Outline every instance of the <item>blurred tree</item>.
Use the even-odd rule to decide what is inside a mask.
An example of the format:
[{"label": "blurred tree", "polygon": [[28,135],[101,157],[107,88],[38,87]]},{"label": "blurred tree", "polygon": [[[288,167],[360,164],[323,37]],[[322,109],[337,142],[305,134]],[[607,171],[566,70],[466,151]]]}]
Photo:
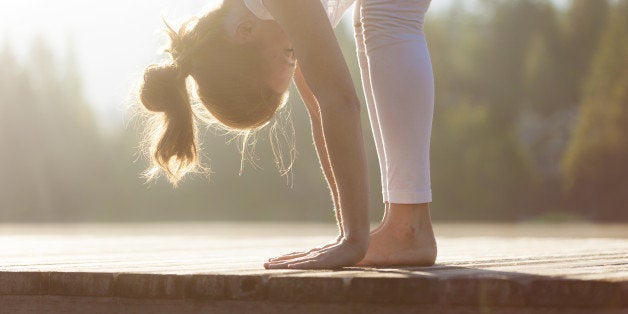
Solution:
[{"label": "blurred tree", "polygon": [[608,0],[571,0],[566,13],[565,28],[565,47],[562,57],[565,62],[563,79],[567,85],[566,94],[566,106],[572,107],[578,105],[581,94],[582,86],[588,76],[591,66],[593,55],[597,50],[602,31],[607,23],[609,10],[609,4]]},{"label": "blurred tree", "polygon": [[476,78],[482,82],[481,88],[483,98],[499,118],[495,122],[500,124],[505,128],[509,128],[515,125],[519,112],[524,91],[524,72],[527,51],[531,44],[536,27],[538,15],[537,8],[532,0],[508,1],[494,0],[490,1],[486,0],[487,11],[492,12],[489,19],[479,59],[482,74]]},{"label": "blurred tree", "polygon": [[[436,106],[432,146],[433,207],[435,219],[469,219],[504,220],[523,219],[554,210],[560,205],[560,191],[562,182],[573,205],[593,219],[626,218],[623,194],[626,187],[626,124],[626,1],[592,0],[572,0],[564,11],[543,0],[484,0],[476,2],[457,0],[446,12],[429,12],[425,26],[436,80]],[[210,180],[204,175],[191,175],[175,190],[164,179],[145,184],[140,174],[148,164],[137,155],[139,139],[133,120],[128,128],[120,127],[120,132],[102,135],[84,93],[71,40],[64,55],[55,54],[42,37],[33,41],[30,54],[21,65],[7,44],[0,52],[0,148],[0,162],[8,166],[0,180],[0,220],[83,221],[261,220],[334,221],[331,199],[313,145],[308,116],[296,90],[292,88],[287,113],[278,118],[289,133],[293,122],[298,156],[290,177],[277,175],[267,129],[260,131],[250,144],[257,143],[252,162],[245,162],[243,175],[239,177],[240,157],[236,142],[212,128],[201,128],[203,162],[211,168]],[[372,220],[379,220],[382,207],[378,164],[366,110],[362,117],[371,184]],[[361,83],[350,22],[336,28],[336,34],[358,89]],[[581,103],[580,115],[567,154],[563,154]],[[607,12],[615,10],[612,23],[607,25]],[[284,142],[284,153],[291,148]]]},{"label": "blurred tree", "polygon": [[0,61],[3,65],[3,69],[0,73],[0,148],[0,163],[7,165],[5,174],[0,179],[0,218],[31,219],[50,212],[49,200],[50,192],[42,185],[37,180],[42,167],[40,155],[36,149],[40,125],[33,122],[33,118],[37,116],[38,110],[33,104],[35,93],[27,76],[9,47],[5,46],[0,56]]},{"label": "blurred tree", "polygon": [[[28,66],[20,66],[15,58],[4,57],[5,67],[11,70],[2,73],[4,89],[1,96],[2,117],[8,121],[1,126],[2,141],[3,153],[0,157],[4,163],[12,165],[10,175],[1,177],[2,192],[10,196],[2,199],[3,215],[25,217],[36,220],[74,220],[95,215],[91,211],[105,205],[101,193],[110,190],[111,180],[105,175],[109,167],[100,156],[104,148],[104,144],[95,124],[89,107],[82,94],[75,64],[70,63],[60,67],[52,50],[42,38],[33,40]],[[92,203],[88,208],[84,205]]]},{"label": "blurred tree", "polygon": [[533,1],[483,1],[482,14],[466,11],[463,6],[454,6],[446,16],[430,19],[428,38],[433,57],[436,82],[437,98],[432,145],[432,162],[435,217],[455,219],[513,219],[521,216],[532,187],[532,172],[519,140],[516,127],[524,90],[522,86],[527,45],[531,41],[536,10]]},{"label": "blurred tree", "polygon": [[469,98],[478,99],[481,95],[483,81],[480,77],[483,69],[480,60],[484,43],[483,37],[487,29],[486,16],[468,11],[464,5],[464,1],[457,0],[443,14],[428,14],[425,28],[434,71],[437,107],[435,108],[437,112],[443,107],[453,106],[462,100]]},{"label": "blurred tree", "polygon": [[461,103],[458,106],[442,110],[438,120],[439,127],[432,143],[432,168],[434,174],[432,178],[435,198],[434,203],[434,217],[461,220],[509,220],[517,218],[522,215],[527,194],[531,186],[531,174],[515,133],[511,130],[501,130],[501,123],[494,121],[498,118],[488,105],[468,104]]},{"label": "blurred tree", "polygon": [[565,40],[558,15],[552,2],[538,1],[533,3],[535,12],[532,38],[526,52],[524,67],[524,91],[522,95],[522,105],[518,115],[518,131],[520,140],[532,162],[532,166],[538,181],[531,202],[538,204],[535,208],[545,211],[556,211],[560,209],[562,199],[561,186],[560,161],[568,141],[575,114],[575,108],[567,100],[567,93],[568,87],[564,78],[565,70],[570,65],[564,60]]},{"label": "blurred tree", "polygon": [[611,19],[603,33],[601,43],[595,55],[592,71],[586,82],[578,121],[568,150],[563,159],[564,182],[570,201],[568,205],[592,218],[609,220],[628,219],[628,164],[628,74],[628,1],[623,0],[614,5]]},{"label": "blurred tree", "polygon": [[563,54],[564,41],[555,8],[550,2],[535,2],[534,7],[534,18],[533,33],[528,46],[524,50],[525,54],[524,61],[524,93],[523,97],[524,109],[532,110],[537,113],[543,115],[552,114],[565,107],[565,97],[562,93],[565,89],[563,77]]},{"label": "blurred tree", "polygon": [[543,204],[546,210],[557,210],[562,206],[563,196],[561,189],[562,176],[560,169],[561,159],[568,145],[570,134],[577,115],[577,107],[581,84],[589,69],[593,51],[597,48],[600,31],[607,19],[608,1],[574,0],[569,3],[567,11],[562,14],[564,23],[560,24],[551,3],[539,1],[535,3],[538,15],[535,19],[535,33],[527,54],[525,84],[526,88],[523,111],[519,113],[521,138],[534,162],[540,181],[539,190],[536,194],[536,203]]}]

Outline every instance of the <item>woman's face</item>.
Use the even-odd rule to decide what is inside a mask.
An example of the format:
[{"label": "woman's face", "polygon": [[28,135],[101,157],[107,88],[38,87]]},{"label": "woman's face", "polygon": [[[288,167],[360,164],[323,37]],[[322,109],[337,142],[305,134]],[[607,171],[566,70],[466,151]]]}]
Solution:
[{"label": "woman's face", "polygon": [[269,67],[269,87],[279,93],[285,92],[288,88],[295,71],[296,65],[296,59],[292,48],[292,44],[279,24],[272,20],[259,20],[256,26],[252,32],[253,37],[255,37],[259,40],[262,56],[266,60]]}]

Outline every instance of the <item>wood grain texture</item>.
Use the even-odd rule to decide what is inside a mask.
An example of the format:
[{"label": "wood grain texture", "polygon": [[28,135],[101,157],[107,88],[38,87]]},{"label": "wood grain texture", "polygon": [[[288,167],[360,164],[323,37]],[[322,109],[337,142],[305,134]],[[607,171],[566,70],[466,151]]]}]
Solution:
[{"label": "wood grain texture", "polygon": [[[302,225],[292,224],[245,224],[41,225],[0,225],[0,314],[8,309],[29,311],[41,306],[57,306],[60,311],[93,303],[94,309],[111,310],[147,306],[177,307],[186,313],[215,305],[217,312],[229,312],[229,308],[288,309],[296,307],[323,311],[325,304],[347,314],[370,305],[373,310],[397,309],[400,313],[414,309],[442,309],[466,311],[472,309],[530,309],[543,310],[562,309],[614,312],[618,313],[628,308],[628,227],[619,225],[604,226],[578,225],[539,226],[477,225],[436,225],[439,256],[434,267],[347,268],[333,271],[264,270],[262,264],[269,257],[322,244],[336,235],[333,225]],[[460,229],[465,230],[466,236],[459,235]]]}]

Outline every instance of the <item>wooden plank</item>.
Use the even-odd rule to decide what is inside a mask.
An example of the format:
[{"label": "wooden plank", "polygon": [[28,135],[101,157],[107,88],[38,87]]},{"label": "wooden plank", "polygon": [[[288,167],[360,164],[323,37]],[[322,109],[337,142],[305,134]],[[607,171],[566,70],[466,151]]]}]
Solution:
[{"label": "wooden plank", "polygon": [[[434,267],[392,267],[370,268],[349,267],[339,271],[263,270],[262,263],[269,257],[318,245],[333,237],[335,230],[333,226],[293,226],[268,230],[269,225],[221,226],[195,225],[186,232],[185,225],[42,226],[40,234],[34,226],[0,226],[0,310],[20,307],[20,300],[29,300],[23,309],[35,304],[66,310],[68,304],[75,304],[79,309],[89,299],[101,305],[103,309],[114,309],[117,305],[126,304],[128,310],[141,303],[150,308],[176,306],[192,309],[186,300],[219,301],[236,308],[245,304],[280,309],[282,304],[293,304],[285,308],[306,304],[313,305],[300,310],[330,307],[343,303],[354,304],[358,308],[365,304],[402,311],[421,308],[459,310],[480,308],[511,309],[591,309],[614,311],[628,307],[628,229],[615,225],[609,233],[591,226],[581,227],[604,237],[594,238],[571,238],[571,234],[579,234],[576,226],[561,228],[563,235],[555,230],[532,238],[539,226],[532,226],[527,232],[523,226],[503,237],[483,235],[486,225],[464,226],[468,236],[438,235],[439,256]],[[338,308],[351,313],[352,307]]]}]

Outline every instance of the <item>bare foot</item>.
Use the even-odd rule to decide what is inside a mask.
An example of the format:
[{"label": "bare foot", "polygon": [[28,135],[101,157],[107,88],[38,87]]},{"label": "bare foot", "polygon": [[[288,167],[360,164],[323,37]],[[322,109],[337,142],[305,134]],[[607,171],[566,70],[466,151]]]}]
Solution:
[{"label": "bare foot", "polygon": [[[344,236],[342,230],[340,230],[340,234],[335,241],[329,243],[312,249],[308,251],[301,251],[293,252],[281,255],[273,258],[269,258],[268,261],[272,263],[277,262],[303,257],[313,253],[316,253],[320,251],[336,245],[340,243]],[[389,203],[385,203],[385,209],[384,214],[382,220],[378,226],[370,232],[371,236],[380,230],[386,222],[387,220],[389,208]]]},{"label": "bare foot", "polygon": [[377,232],[371,233],[370,240],[370,244],[364,259],[359,262],[356,266],[430,266],[434,264],[437,253],[437,248],[435,239],[429,216],[429,209],[427,209],[427,217],[422,217],[422,219],[408,219],[407,215],[402,215],[395,217],[395,213],[391,214],[391,219],[384,223]]},{"label": "bare foot", "polygon": [[344,239],[336,244],[304,256],[290,259],[264,263],[265,269],[331,269],[354,265],[364,257],[366,250],[366,245],[354,244]]},{"label": "bare foot", "polygon": [[[298,251],[285,254],[272,258],[268,258],[268,262],[272,263],[284,261],[302,257],[321,251],[333,246],[338,245],[341,241],[343,237],[341,234],[335,241],[329,243],[312,249],[308,251]],[[370,231],[370,236],[379,231],[383,227],[384,223],[383,220],[374,230]]]}]

